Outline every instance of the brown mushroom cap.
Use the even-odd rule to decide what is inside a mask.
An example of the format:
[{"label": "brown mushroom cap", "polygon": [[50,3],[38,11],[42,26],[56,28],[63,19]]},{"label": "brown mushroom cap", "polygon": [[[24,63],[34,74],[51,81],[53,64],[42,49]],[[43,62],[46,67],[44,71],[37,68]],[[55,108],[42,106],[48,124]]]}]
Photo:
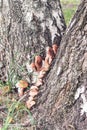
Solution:
[{"label": "brown mushroom cap", "polygon": [[42,57],[40,56],[35,56],[35,65],[37,69],[37,71],[40,71],[42,66]]},{"label": "brown mushroom cap", "polygon": [[32,90],[38,90],[38,87],[33,85],[30,87],[30,90],[34,89]]},{"label": "brown mushroom cap", "polygon": [[38,91],[34,89],[32,89],[31,91],[30,89],[29,95],[32,97],[36,96],[38,93]]},{"label": "brown mushroom cap", "polygon": [[28,99],[29,101],[33,101],[34,99],[34,98],[30,96]]},{"label": "brown mushroom cap", "polygon": [[51,57],[53,60],[54,56],[54,52],[52,48],[48,46],[46,48],[46,57],[48,54],[50,58]]},{"label": "brown mushroom cap", "polygon": [[24,80],[20,80],[16,85],[16,87],[17,87],[20,88],[18,87],[23,88],[27,88],[28,86],[28,82]]},{"label": "brown mushroom cap", "polygon": [[31,63],[30,66],[33,70],[37,70],[36,69],[35,63]]},{"label": "brown mushroom cap", "polygon": [[35,56],[35,64],[36,62],[35,66],[37,63],[40,64],[42,67],[42,57],[40,56]]},{"label": "brown mushroom cap", "polygon": [[29,109],[36,104],[36,102],[32,100],[33,101],[28,100],[26,103],[27,108],[29,108]]},{"label": "brown mushroom cap", "polygon": [[54,54],[57,54],[58,46],[57,44],[54,44],[53,43],[52,48],[54,52]]}]

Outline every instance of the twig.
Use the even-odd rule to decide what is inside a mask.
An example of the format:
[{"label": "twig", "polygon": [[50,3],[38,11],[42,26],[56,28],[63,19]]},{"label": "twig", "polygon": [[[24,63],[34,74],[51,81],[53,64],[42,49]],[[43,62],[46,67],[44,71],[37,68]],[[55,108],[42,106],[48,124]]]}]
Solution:
[{"label": "twig", "polygon": [[4,104],[4,106],[0,106],[0,111],[7,108],[6,107]]},{"label": "twig", "polygon": [[22,96],[22,97],[17,101],[20,102],[24,99],[29,96],[30,95],[28,95],[30,90],[28,90],[27,93]]}]

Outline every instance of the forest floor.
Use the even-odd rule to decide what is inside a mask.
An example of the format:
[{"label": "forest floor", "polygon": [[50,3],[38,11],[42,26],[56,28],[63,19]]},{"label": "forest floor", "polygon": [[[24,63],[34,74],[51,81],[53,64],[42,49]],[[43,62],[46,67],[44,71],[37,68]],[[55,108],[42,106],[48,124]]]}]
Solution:
[{"label": "forest floor", "polygon": [[[8,87],[10,86],[2,84],[2,82],[0,82],[0,130],[29,130],[29,128],[29,127],[24,128],[24,126],[26,126],[29,121],[27,120],[31,120],[32,128],[30,130],[36,130],[34,129],[35,121],[32,116],[31,112],[27,109],[24,103],[25,102],[21,102],[15,89],[15,91],[12,89]],[[61,1],[64,14],[65,20],[67,24],[68,26],[70,21],[70,20],[73,16],[79,3],[79,0],[59,0]],[[26,114],[28,118],[26,120]]]}]

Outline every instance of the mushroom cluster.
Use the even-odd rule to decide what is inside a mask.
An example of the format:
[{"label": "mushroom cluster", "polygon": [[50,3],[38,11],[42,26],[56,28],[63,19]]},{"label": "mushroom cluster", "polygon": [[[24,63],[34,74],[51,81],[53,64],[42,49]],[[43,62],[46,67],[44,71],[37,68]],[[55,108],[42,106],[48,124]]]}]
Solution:
[{"label": "mushroom cluster", "polygon": [[[37,94],[38,96],[39,90],[39,88],[42,84],[43,86],[43,79],[45,76],[50,67],[51,64],[57,53],[58,46],[57,44],[53,44],[52,47],[47,46],[46,49],[46,56],[44,61],[42,58],[42,57],[37,55],[36,57],[35,55],[35,61],[29,65],[28,64],[27,68],[29,72],[33,72],[34,73],[32,77],[32,84],[30,88],[28,100],[26,102],[27,109],[28,107],[29,109],[33,107],[36,103],[34,99]],[[20,80],[16,85],[16,86],[18,89],[18,93],[20,97],[23,96],[24,92],[24,89],[28,87],[29,85],[29,83],[28,82],[24,80]]]}]

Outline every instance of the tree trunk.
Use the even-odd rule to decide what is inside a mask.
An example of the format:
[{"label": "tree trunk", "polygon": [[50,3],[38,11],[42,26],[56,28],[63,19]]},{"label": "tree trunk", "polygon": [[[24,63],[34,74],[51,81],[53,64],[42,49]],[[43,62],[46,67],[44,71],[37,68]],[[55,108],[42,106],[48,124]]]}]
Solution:
[{"label": "tree trunk", "polygon": [[[47,76],[44,80],[45,82],[43,86],[41,86],[38,97],[37,98],[37,103],[31,110],[36,122],[37,129],[44,130],[87,130],[87,97],[87,43],[87,8],[87,1],[83,0],[78,8],[78,9],[72,20],[70,25],[67,29],[65,34],[61,42],[62,43],[60,46],[58,53],[56,57],[56,61],[54,67],[52,65],[50,71]],[[44,47],[53,43],[53,39],[55,39],[54,32],[56,26],[54,23],[55,23],[54,17],[51,16],[51,13],[46,13],[48,12],[52,12],[52,16],[54,14],[51,9],[55,10],[56,9],[60,10],[62,9],[56,7],[60,7],[60,5],[58,1],[57,0],[53,1],[33,1],[35,2],[34,6],[37,11],[35,12],[34,10],[33,14],[34,15],[28,14],[29,16],[31,15],[31,19],[28,20],[26,22],[27,16],[25,15],[27,10],[30,9],[29,11],[32,12],[31,8],[26,7],[26,10],[24,10],[23,5],[25,6],[28,4],[32,6],[30,0],[26,5],[26,1],[22,4],[22,0],[21,1],[21,2],[16,0],[17,1],[11,2],[13,1],[9,1],[10,8],[11,8],[10,12],[10,16],[11,18],[9,22],[7,31],[6,36],[8,38],[2,38],[7,42],[3,42],[7,44],[4,45],[2,44],[5,49],[7,46],[7,50],[10,50],[10,52],[7,56],[11,59],[15,60],[15,53],[18,52],[17,55],[17,60],[18,60],[20,56],[20,60],[18,62],[19,65],[23,64],[27,60],[26,53],[25,55],[26,50],[30,45],[33,45],[33,47],[31,46],[31,49],[29,49],[28,54],[33,55],[33,53],[37,53],[33,48],[37,48],[38,45],[35,43],[38,43],[43,46],[39,49],[38,47],[38,51],[42,50],[42,52]],[[38,2],[42,3],[38,6],[41,7],[44,5],[42,9],[43,9],[47,12],[42,11],[45,18],[44,22],[42,17],[38,18],[36,13],[38,12],[37,4]],[[55,32],[60,33],[61,36],[65,26],[64,19],[63,19],[61,24],[58,22],[57,27],[58,27],[56,31]],[[62,19],[60,15],[61,13],[58,14],[58,21],[60,21]],[[54,30],[52,24],[50,26],[49,18],[53,23],[53,25],[55,25]],[[42,21],[46,24],[41,26],[40,22]],[[38,36],[38,28],[36,27],[39,27],[40,32]],[[44,31],[40,31],[41,29]],[[56,39],[58,40],[58,36]],[[38,38],[39,35],[39,39]]]},{"label": "tree trunk", "polygon": [[45,80],[45,84],[41,87],[38,98],[37,99],[37,105],[32,109],[32,113],[35,119],[36,119],[37,129],[44,130],[87,130],[87,1],[83,0],[79,6],[77,11],[74,16],[68,28],[67,29],[65,34],[61,42],[61,43],[56,59],[56,63],[47,76]]},{"label": "tree trunk", "polygon": [[[0,48],[1,48],[0,52],[1,56],[1,62],[3,62],[3,67],[1,64],[1,68],[5,68],[5,73],[8,77],[16,77],[15,75],[29,80],[28,77],[29,76],[26,69],[26,65],[27,61],[29,63],[34,60],[35,55],[41,55],[44,59],[45,51],[45,47],[49,45],[49,46],[53,44],[55,42],[57,42],[57,44],[60,44],[60,41],[62,36],[64,32],[66,27],[63,15],[61,8],[60,1],[58,0],[28,0],[30,1],[26,0],[24,1],[22,0],[5,0],[1,2],[1,11],[0,15],[1,23],[1,43]],[[0,79],[5,79],[5,77],[1,76],[4,74],[2,73],[1,72]],[[9,76],[11,72],[15,73],[13,75],[15,76]]]}]

